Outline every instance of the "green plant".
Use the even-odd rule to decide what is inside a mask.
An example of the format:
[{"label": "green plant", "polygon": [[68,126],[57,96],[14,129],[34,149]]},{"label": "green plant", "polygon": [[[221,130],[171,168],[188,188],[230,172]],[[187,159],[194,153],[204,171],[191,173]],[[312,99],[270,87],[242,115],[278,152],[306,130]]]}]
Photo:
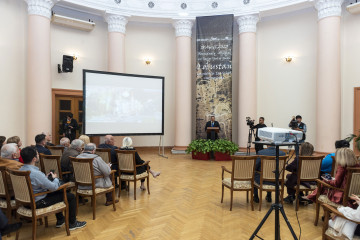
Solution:
[{"label": "green plant", "polygon": [[192,152],[196,155],[197,152],[201,152],[205,154],[206,153],[212,151],[212,149],[213,141],[209,140],[201,139],[196,139],[198,140],[193,140],[188,146],[186,150],[186,153],[188,153]]},{"label": "green plant", "polygon": [[214,141],[212,147],[212,151],[217,152],[228,153],[231,155],[238,151],[239,146],[231,141],[223,139],[218,139]]},{"label": "green plant", "polygon": [[347,140],[345,141],[352,142],[350,141],[354,140],[354,144],[359,151],[360,151],[360,129],[359,131],[359,135],[352,134],[344,140]]}]

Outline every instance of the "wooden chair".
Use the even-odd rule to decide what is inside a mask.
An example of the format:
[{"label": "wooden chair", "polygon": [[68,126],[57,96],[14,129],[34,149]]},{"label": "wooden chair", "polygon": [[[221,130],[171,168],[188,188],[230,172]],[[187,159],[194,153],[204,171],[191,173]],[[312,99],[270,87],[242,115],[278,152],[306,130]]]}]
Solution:
[{"label": "wooden chair", "polygon": [[[259,211],[261,211],[262,199],[262,191],[273,192],[275,192],[275,176],[274,170],[276,169],[276,156],[259,156],[261,159],[261,168],[260,172],[256,171],[256,172],[260,174],[260,182],[258,185],[255,181],[254,183],[254,187],[258,189],[259,189]],[[281,200],[283,205],[284,183],[285,164],[288,157],[289,156],[279,156],[279,169],[280,173],[279,180],[280,185],[279,188],[281,191]],[[273,182],[274,184],[267,184],[263,182]]]},{"label": "wooden chair", "polygon": [[[78,158],[70,157],[73,166],[74,172],[75,181],[76,197],[76,211],[78,214],[78,208],[79,196],[87,197],[91,197],[91,201],[93,210],[93,220],[97,219],[96,218],[96,198],[98,195],[105,194],[112,191],[113,207],[114,211],[116,211],[115,198],[114,176],[115,170],[111,170],[112,186],[108,188],[97,188],[95,185],[95,179],[102,178],[105,176],[94,176],[93,162],[94,158]],[[85,190],[79,189],[79,185],[82,186],[89,186],[91,189]]]},{"label": "wooden chair", "polygon": [[6,170],[6,167],[2,166],[0,168],[0,208],[5,210],[5,212],[10,224],[11,223],[12,215],[12,211],[16,209],[16,204],[15,200],[11,200],[11,197],[9,189],[9,180],[11,185],[11,180]]},{"label": "wooden chair", "polygon": [[[61,169],[61,156],[57,155],[51,155],[39,154],[40,158],[41,171],[45,174],[47,174],[52,170],[54,170],[57,175],[58,175],[59,179],[63,180],[63,175],[70,174],[72,173],[69,171],[63,172]],[[68,188],[74,188],[75,186],[75,182],[68,182]]]},{"label": "wooden chair", "polygon": [[297,191],[296,192],[295,198],[296,196],[295,210],[298,211],[299,207],[299,192],[304,190],[307,194],[309,191],[313,191],[315,190],[317,186],[316,184],[312,185],[310,185],[310,188],[304,187],[306,186],[301,185],[301,182],[314,182],[320,178],[321,170],[321,166],[322,160],[325,156],[300,156],[299,158],[297,176],[297,185],[293,188]]},{"label": "wooden chair", "polygon": [[[343,236],[336,236],[335,234],[337,233],[336,230],[330,227],[329,226],[329,219],[330,213],[332,213],[336,215],[338,217],[340,217],[347,220],[355,223],[359,225],[360,223],[360,222],[355,221],[347,218],[335,208],[327,204],[324,204],[323,206],[324,212],[325,214],[323,227],[322,232],[322,239],[325,240],[331,240],[348,239],[348,238],[342,235]],[[360,237],[358,236],[354,236],[353,240],[360,240]]]},{"label": "wooden chair", "polygon": [[[257,156],[231,156],[232,160],[232,169],[231,171],[222,166],[222,194],[221,203],[223,203],[224,187],[229,188],[231,197],[230,204],[230,211],[232,211],[233,197],[233,191],[246,191],[251,193],[251,207],[253,212],[254,210],[253,198],[254,184],[254,175]],[[227,172],[231,174],[231,178],[224,178],[224,172]],[[247,201],[248,203],[248,196]]]},{"label": "wooden chair", "polygon": [[[148,194],[150,194],[149,183],[149,162],[140,165],[136,165],[135,154],[136,150],[116,150],[117,154],[118,162],[118,168],[120,183],[121,185],[121,181],[125,181],[129,183],[134,181],[134,200],[136,200],[136,182],[145,178],[147,182],[147,186]],[[144,171],[146,172],[140,174],[136,174],[136,167],[147,166],[147,171]],[[120,198],[120,191],[121,193],[120,189],[118,194]]]},{"label": "wooden chair", "polygon": [[[317,226],[318,222],[320,207],[320,205],[322,205],[326,204],[336,208],[341,207],[339,206],[348,206],[349,196],[350,198],[351,194],[360,195],[360,168],[354,168],[348,167],[347,170],[347,180],[346,185],[344,189],[340,188],[337,188],[328,184],[324,181],[319,179],[317,181],[317,185],[318,189],[316,199],[316,213],[314,225]],[[337,204],[331,201],[330,200],[327,196],[328,195],[320,195],[323,187],[339,191],[344,192],[342,205],[341,204]]]},{"label": "wooden chair", "polygon": [[[45,219],[45,226],[48,227],[48,221],[47,217],[56,213],[60,212],[64,212],[65,216],[65,226],[68,237],[70,235],[68,218],[69,212],[66,191],[67,184],[60,186],[56,191],[62,190],[64,195],[64,200],[51,206],[44,208],[36,209],[35,197],[50,193],[52,191],[48,191],[35,194],[33,192],[30,176],[30,171],[19,171],[7,170],[10,175],[14,191],[17,211],[17,219],[23,218],[25,219],[32,220],[32,239],[35,240],[36,239],[36,235],[37,219],[44,217]],[[19,233],[18,231],[15,238],[18,239]]]},{"label": "wooden chair", "polygon": [[53,155],[59,155],[60,157],[60,159],[64,151],[65,147],[61,146],[46,146],[46,148],[48,148],[52,154]]},{"label": "wooden chair", "polygon": [[111,149],[109,148],[97,148],[96,150],[96,154],[100,156],[106,163],[111,163]]}]

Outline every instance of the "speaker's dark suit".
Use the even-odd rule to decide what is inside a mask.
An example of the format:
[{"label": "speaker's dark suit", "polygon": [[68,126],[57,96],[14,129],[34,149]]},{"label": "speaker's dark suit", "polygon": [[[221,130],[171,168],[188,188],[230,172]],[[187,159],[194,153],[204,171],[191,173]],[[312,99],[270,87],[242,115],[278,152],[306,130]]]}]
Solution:
[{"label": "speaker's dark suit", "polygon": [[[207,128],[210,127],[218,127],[220,132],[220,125],[218,121],[214,121],[213,123],[210,121],[209,120],[206,124],[205,129],[206,132],[207,130]],[[211,133],[207,133],[207,139],[211,139]],[[218,139],[218,135],[219,134],[215,133],[215,139]]]}]

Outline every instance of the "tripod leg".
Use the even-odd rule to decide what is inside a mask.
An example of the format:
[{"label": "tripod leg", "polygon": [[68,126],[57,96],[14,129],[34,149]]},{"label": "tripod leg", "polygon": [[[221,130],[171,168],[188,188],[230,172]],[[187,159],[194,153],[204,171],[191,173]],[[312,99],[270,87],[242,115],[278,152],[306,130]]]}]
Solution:
[{"label": "tripod leg", "polygon": [[249,240],[255,239],[254,238],[261,228],[266,221],[268,217],[269,217],[271,213],[274,209],[274,208],[273,204],[266,214],[263,219],[258,226],[252,235]]},{"label": "tripod leg", "polygon": [[290,231],[294,239],[296,240],[298,239],[288,219],[282,206],[280,207],[280,211]]}]

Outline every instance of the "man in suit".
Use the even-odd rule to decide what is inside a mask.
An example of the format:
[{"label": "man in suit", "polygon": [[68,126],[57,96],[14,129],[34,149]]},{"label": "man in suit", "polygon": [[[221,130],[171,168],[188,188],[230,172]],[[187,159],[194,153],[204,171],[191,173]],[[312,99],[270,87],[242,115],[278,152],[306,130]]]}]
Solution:
[{"label": "man in suit", "polygon": [[[207,128],[210,127],[218,127],[220,132],[220,126],[218,121],[215,121],[215,116],[211,116],[211,120],[207,122],[205,127],[205,131],[207,131]],[[209,139],[214,140],[218,139],[218,135],[219,134],[215,133],[215,138],[213,139],[211,137],[211,132],[210,132],[208,133],[207,134],[207,139]]]},{"label": "man in suit", "polygon": [[35,140],[36,144],[36,148],[39,154],[41,153],[47,155],[52,155],[50,151],[50,150],[45,147],[46,145],[46,135],[44,134],[38,134],[37,136],[36,134]]},{"label": "man in suit", "polygon": [[73,118],[73,114],[71,113],[69,113],[63,121],[61,130],[63,134],[63,137],[66,137],[70,139],[70,143],[71,142],[75,139],[76,139],[76,131],[77,131],[79,127],[77,121]]}]

